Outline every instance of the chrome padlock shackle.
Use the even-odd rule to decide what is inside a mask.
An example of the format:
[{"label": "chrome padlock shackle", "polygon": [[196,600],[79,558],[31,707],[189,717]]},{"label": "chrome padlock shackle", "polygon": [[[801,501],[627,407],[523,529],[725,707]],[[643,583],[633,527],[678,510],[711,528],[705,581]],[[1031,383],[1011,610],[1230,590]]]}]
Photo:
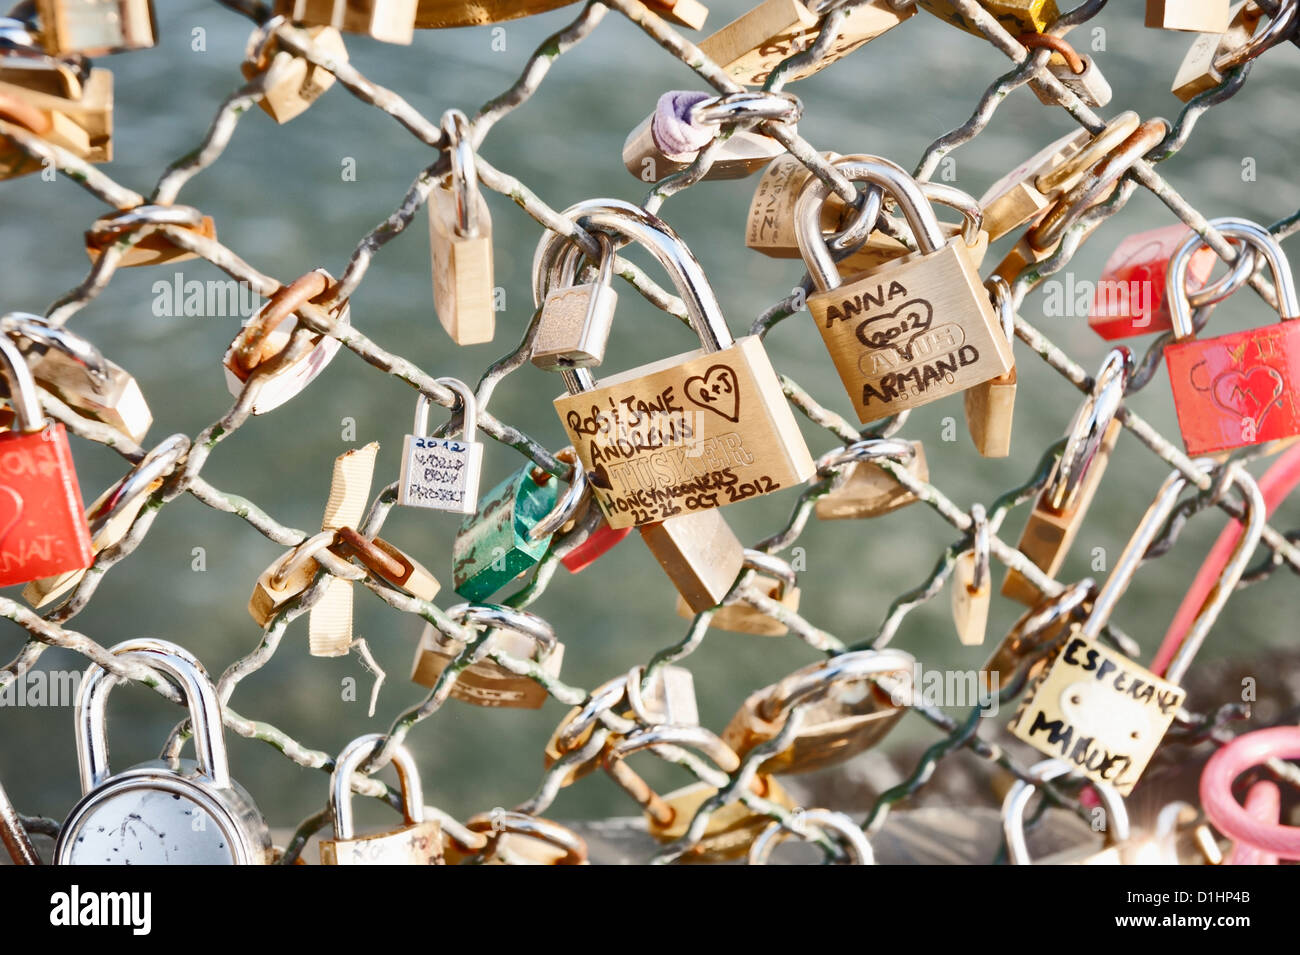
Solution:
[{"label": "chrome padlock shackle", "polygon": [[476,163],[476,155],[469,133],[469,120],[461,110],[452,108],[444,112],[440,122],[440,128],[448,144],[446,148],[450,166],[450,178],[456,201],[456,215],[455,230],[461,238],[473,238],[479,236],[478,207],[481,200]]},{"label": "chrome padlock shackle", "polygon": [[689,122],[693,125],[751,125],[761,122],[775,122],[783,124],[795,124],[801,118],[803,111],[802,101],[794,94],[784,91],[750,90],[746,89],[701,100],[690,107],[688,112]]},{"label": "chrome padlock shackle", "polygon": [[[1002,824],[1010,863],[1014,865],[1032,865],[1024,831],[1024,816],[1029,802],[1037,788],[1033,783],[1018,779],[1008,791],[1001,808]],[[1101,800],[1107,816],[1106,845],[1112,846],[1130,839],[1130,823],[1123,797],[1112,786],[1093,782],[1092,786]],[[1057,759],[1048,759],[1034,765],[1028,771],[1028,775],[1040,784],[1073,773],[1072,766]]]},{"label": "chrome padlock shackle", "polygon": [[894,648],[879,650],[864,650],[847,652],[793,672],[775,684],[759,706],[757,716],[771,723],[784,718],[797,706],[828,690],[836,683],[866,680],[887,674],[904,671],[911,675],[916,659],[910,654]]},{"label": "chrome padlock shackle", "polygon": [[[460,429],[463,442],[467,444],[475,443],[477,436],[478,405],[476,396],[472,388],[457,378],[443,377],[434,380],[456,393],[460,400],[461,416],[461,425]],[[427,437],[431,398],[422,392],[418,396],[414,422],[414,435]],[[450,410],[454,413],[457,407],[453,406]]]},{"label": "chrome padlock shackle", "polygon": [[471,603],[466,602],[449,608],[445,613],[455,621],[475,629],[507,630],[531,639],[538,646],[533,658],[539,662],[544,661],[557,647],[558,641],[553,628],[549,622],[536,614],[503,605]]},{"label": "chrome padlock shackle", "polygon": [[153,483],[171,473],[190,450],[191,442],[185,434],[177,433],[166,438],[154,448],[110,490],[99,507],[87,516],[90,532],[92,539],[100,534],[115,515],[119,513],[145,493]]},{"label": "chrome padlock shackle", "polygon": [[1014,342],[1015,334],[1015,306],[1013,294],[1009,282],[1003,277],[999,275],[993,275],[984,282],[984,287],[988,291],[992,305],[999,318],[1004,337],[1010,346]]},{"label": "chrome padlock shackle", "polygon": [[917,184],[925,197],[932,205],[937,203],[953,209],[961,214],[963,221],[961,236],[966,246],[974,246],[978,244],[983,225],[984,213],[977,200],[968,193],[949,184],[929,181],[918,181]]},{"label": "chrome padlock shackle", "polygon": [[807,825],[823,830],[829,830],[839,836],[850,858],[850,865],[875,865],[874,851],[862,830],[846,814],[825,809],[794,810],[786,820],[774,820],[752,841],[747,857],[747,865],[766,865],[773,849],[790,834],[807,839],[804,830]]},{"label": "chrome padlock shackle", "polygon": [[[169,641],[153,638],[134,638],[109,648],[109,652],[130,662],[140,663],[170,678],[179,688],[189,711],[197,764],[201,772],[216,788],[229,789],[232,785],[222,731],[221,704],[216,690],[201,663],[186,649]],[[77,756],[83,796],[110,779],[109,752],[105,716],[107,698],[110,690],[120,682],[119,678],[97,664],[92,664],[84,674],[75,705]]]},{"label": "chrome padlock shackle", "polygon": [[1133,365],[1133,357],[1129,349],[1121,346],[1109,352],[1094,380],[1094,387],[1079,407],[1071,423],[1056,475],[1044,491],[1043,499],[1050,508],[1059,513],[1069,510],[1075,503],[1089,469],[1122,402]]},{"label": "chrome padlock shackle", "polygon": [[45,428],[46,420],[39,398],[35,381],[30,369],[18,348],[7,335],[0,335],[0,375],[7,381],[9,392],[9,401],[14,413],[16,429],[29,434],[40,432]]},{"label": "chrome padlock shackle", "polygon": [[47,318],[28,312],[10,312],[0,317],[0,330],[9,336],[20,336],[43,348],[55,348],[84,367],[94,382],[101,385],[107,382],[108,374],[103,355],[93,343],[63,327],[50,325]]},{"label": "chrome padlock shackle", "polygon": [[673,745],[687,747],[703,753],[724,772],[730,774],[740,767],[740,758],[730,746],[719,736],[703,726],[661,723],[636,730],[621,738],[606,751],[603,761],[606,768],[639,751],[663,745]]},{"label": "chrome padlock shackle", "polygon": [[[1261,537],[1267,516],[1264,499],[1254,478],[1237,461],[1227,464],[1229,482],[1240,490],[1246,512],[1243,530],[1211,596],[1200,609],[1163,676],[1172,683],[1180,684],[1204,640],[1236,586]],[[1150,545],[1176,506],[1179,496],[1190,480],[1181,471],[1175,470],[1167,477],[1114,566],[1113,570],[1095,599],[1092,611],[1080,630],[1082,637],[1095,641],[1124,593]],[[1212,473],[1217,466],[1214,461],[1202,458],[1193,462],[1206,474]]]},{"label": "chrome padlock shackle", "polygon": [[587,861],[587,847],[581,837],[564,826],[549,820],[512,810],[497,809],[490,812],[478,814],[466,821],[466,828],[475,833],[490,833],[494,835],[513,834],[535,838],[564,851],[566,855],[558,864],[582,865]]},{"label": "chrome padlock shackle", "polygon": [[[551,275],[547,277],[543,287],[544,295],[557,288],[566,287],[573,287],[579,284],[578,279],[581,262],[586,258],[586,253],[566,236],[553,232],[551,241],[564,243],[564,247],[558,256],[547,255],[553,263]],[[601,248],[596,284],[603,287],[611,287],[614,275],[614,264],[617,253],[613,240],[607,232],[595,231],[594,236]],[[564,286],[556,285],[557,281],[564,282]]]},{"label": "chrome padlock shackle", "polygon": [[[1274,236],[1265,227],[1249,220],[1233,217],[1225,217],[1211,220],[1207,224],[1227,237],[1235,237],[1248,243],[1267,263],[1271,270],[1278,301],[1278,313],[1283,320],[1300,318],[1300,301],[1287,256]],[[1166,278],[1166,292],[1176,341],[1192,338],[1196,335],[1185,289],[1186,276],[1192,255],[1205,243],[1199,234],[1193,233],[1171,257]]]},{"label": "chrome padlock shackle", "polygon": [[[880,186],[888,196],[893,197],[909,226],[920,252],[926,254],[941,250],[946,243],[939,221],[920,185],[900,166],[880,157],[837,163],[836,170],[849,181],[865,181]],[[796,234],[802,257],[817,290],[826,292],[842,285],[842,277],[820,227],[821,206],[830,193],[830,187],[815,176],[811,176],[800,192],[795,208]]]},{"label": "chrome padlock shackle", "polygon": [[572,477],[569,485],[550,512],[543,516],[529,531],[529,540],[536,541],[554,534],[577,515],[590,490],[590,483],[584,466],[573,448],[570,446],[561,450],[557,456],[565,455],[567,451],[572,459]]},{"label": "chrome padlock shackle", "polygon": [[1296,0],[1277,0],[1277,12],[1268,25],[1239,48],[1227,51],[1219,55],[1213,62],[1213,69],[1221,73],[1255,59],[1274,46],[1286,40],[1296,25],[1297,15],[1300,11],[1300,2]]},{"label": "chrome padlock shackle", "polygon": [[[352,810],[352,778],[357,768],[383,745],[387,737],[382,733],[365,734],[346,745],[336,759],[331,778],[329,805],[335,840],[346,841],[355,838],[354,816]],[[404,745],[397,744],[391,748],[391,763],[396,769],[403,798],[403,817],[409,827],[424,822],[424,810],[422,784],[414,757]]]},{"label": "chrome padlock shackle", "polygon": [[888,438],[865,438],[841,448],[835,448],[822,455],[816,462],[816,470],[820,473],[824,471],[841,467],[847,464],[884,458],[893,458],[904,464],[916,457],[916,447],[910,442],[902,439]]}]

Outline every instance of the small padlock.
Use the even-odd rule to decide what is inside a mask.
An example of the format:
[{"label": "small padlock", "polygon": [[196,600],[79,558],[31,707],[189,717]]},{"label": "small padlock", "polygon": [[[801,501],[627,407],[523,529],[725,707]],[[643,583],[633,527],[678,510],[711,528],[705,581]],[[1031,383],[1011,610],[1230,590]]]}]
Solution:
[{"label": "small padlock", "polygon": [[586,842],[570,829],[552,821],[523,813],[498,809],[471,817],[465,824],[471,831],[488,835],[485,846],[478,850],[484,864],[495,865],[587,865],[587,851]]},{"label": "small padlock", "polygon": [[[239,398],[256,371],[259,386],[249,410],[252,415],[264,414],[276,409],[304,390],[324,369],[339,351],[342,342],[328,334],[316,336],[314,346],[294,361],[281,364],[272,371],[257,371],[261,366],[271,364],[287,346],[300,325],[293,313],[306,304],[329,294],[335,285],[332,276],[323,269],[315,269],[274,293],[263,307],[250,318],[230,345],[222,360],[228,392]],[[350,324],[350,307],[347,299],[340,302],[322,303],[331,318],[342,324]]]},{"label": "small padlock", "polygon": [[984,643],[991,597],[991,577],[987,517],[983,505],[976,503],[971,506],[972,528],[972,548],[958,555],[954,567],[951,586],[951,604],[955,627],[960,643],[966,646],[978,646]]},{"label": "small padlock", "polygon": [[77,54],[94,57],[133,50],[150,48],[156,45],[156,20],[151,0],[35,0],[36,11],[39,18],[41,42],[47,53],[58,55]]},{"label": "small padlock", "polygon": [[418,0],[276,0],[273,12],[303,26],[325,26],[351,33],[362,34],[387,43],[409,45],[413,41]]},{"label": "small padlock", "polygon": [[[1101,644],[1098,637],[1144,556],[1174,510],[1188,479],[1180,470],[1170,474],[1117,561],[1080,631],[1071,635],[1019,705],[1008,728],[1013,735],[1046,755],[1062,760],[1094,782],[1112,785],[1121,795],[1129,795],[1182,705],[1187,693],[1180,685],[1205,637],[1233,591],[1259,541],[1266,519],[1266,508],[1258,486],[1239,462],[1228,465],[1227,481],[1239,490],[1245,510],[1244,530],[1212,596],[1203,605],[1162,677]],[[1198,465],[1207,476],[1215,465],[1207,461]]]},{"label": "small padlock", "polygon": [[476,169],[476,155],[469,134],[469,121],[462,111],[451,109],[443,115],[441,127],[448,144],[450,171],[446,182],[434,186],[428,201],[432,258],[434,307],[440,322],[454,341],[460,345],[490,342],[495,334],[495,294],[493,272],[492,226],[489,209],[480,189]]},{"label": "small padlock", "polygon": [[848,278],[842,278],[820,230],[820,206],[829,191],[824,183],[812,178],[801,193],[796,212],[798,235],[805,262],[817,291],[807,297],[807,305],[861,422],[870,422],[941,398],[1008,372],[1013,364],[1010,350],[963,239],[945,240],[934,212],[915,181],[901,168],[881,158],[838,166],[847,178],[874,182],[896,199],[912,230],[921,252]]},{"label": "small padlock", "polygon": [[1146,0],[1145,25],[1150,28],[1193,32],[1222,34],[1228,29],[1231,17],[1229,0]]},{"label": "small padlock", "polygon": [[[982,263],[988,247],[988,235],[982,228],[983,212],[976,200],[965,192],[943,183],[918,182],[921,192],[930,203],[950,206],[962,213],[963,219],[960,223],[941,222],[940,227],[946,240],[961,236],[972,262],[977,269]],[[894,260],[913,254],[914,250],[895,237],[878,229],[871,232],[864,242],[838,262],[839,272],[844,275],[852,275],[858,272],[873,270]]]},{"label": "small padlock", "polygon": [[[1013,35],[1029,32],[1044,33],[1060,16],[1055,0],[979,0],[979,5]],[[959,10],[951,0],[917,0],[917,6],[959,28],[980,37],[984,36],[975,23]]]},{"label": "small padlock", "polygon": [[477,400],[472,388],[455,378],[438,378],[437,382],[454,391],[460,400],[461,418],[461,439],[428,437],[429,397],[423,394],[417,399],[414,433],[404,438],[402,471],[398,489],[398,504],[474,515],[478,508],[478,494],[484,445],[477,441]]},{"label": "small padlock", "polygon": [[[1180,224],[1137,233],[1124,239],[1106,262],[1097,284],[1088,319],[1089,325],[1102,339],[1111,340],[1167,331],[1172,327],[1169,306],[1165,293],[1167,269],[1172,254],[1194,233],[1187,226]],[[1201,288],[1208,279],[1217,261],[1214,251],[1208,247],[1201,247],[1191,256],[1187,272],[1195,288]]]},{"label": "small padlock", "polygon": [[[602,363],[619,295],[612,285],[616,252],[607,233],[599,232],[595,235],[601,247],[598,277],[592,282],[576,283],[580,268],[576,247],[570,247],[560,268],[569,278],[563,285],[538,286],[542,279],[534,275],[534,286],[540,294],[541,314],[531,348],[530,359],[535,366],[547,370],[557,370],[596,366]],[[534,263],[550,260],[544,245],[552,241],[566,241],[566,237],[547,231],[534,257]]]},{"label": "small padlock", "polygon": [[[757,573],[752,585],[765,597],[776,602],[793,613],[799,611],[800,593],[795,572],[789,563],[773,555],[755,550],[745,549],[743,566]],[[766,636],[785,636],[788,632],[787,625],[742,600],[717,607],[709,621],[709,626],[722,630]],[[678,617],[693,618],[695,613],[680,594],[675,606]]]},{"label": "small padlock", "polygon": [[[1131,839],[1129,818],[1122,797],[1110,785],[1098,784],[1093,787],[1105,810],[1104,847],[1101,852],[1089,847],[1068,850],[1043,859],[1038,864],[1050,865],[1071,864],[1125,864],[1120,847]],[[1013,865],[1028,865],[1032,863],[1026,840],[1024,821],[1026,809],[1036,789],[1035,784],[1019,778],[1009,789],[1002,804],[1002,823],[1009,863]],[[1050,759],[1036,764],[1029,769],[1028,776],[1039,784],[1070,774],[1073,768],[1060,760]]]},{"label": "small padlock", "polygon": [[1295,401],[1300,388],[1300,326],[1300,303],[1287,257],[1273,235],[1265,228],[1246,219],[1212,219],[1209,225],[1227,236],[1233,236],[1249,244],[1271,267],[1282,322],[1274,325],[1227,334],[1197,341],[1184,283],[1190,258],[1203,241],[1195,234],[1175,253],[1168,268],[1166,295],[1170,304],[1175,340],[1163,348],[1179,424],[1188,455],[1196,456],[1273,441],[1300,434],[1300,410]]},{"label": "small padlock", "polygon": [[[165,225],[185,229],[202,238],[216,239],[214,219],[200,213],[198,209],[186,206],[146,204],[96,219],[85,235],[85,249],[92,262],[97,262],[105,251],[127,238],[131,232],[149,225]],[[155,231],[145,236],[126,248],[118,263],[118,267],[131,267],[178,262],[196,258],[197,254],[174,244],[164,231]]]},{"label": "small padlock", "polygon": [[731,589],[743,567],[744,547],[721,514],[714,509],[678,515],[658,523],[641,525],[637,528],[651,553],[672,582],[686,605],[697,614],[717,606]]},{"label": "small padlock", "polygon": [[[545,620],[528,612],[493,604],[461,604],[448,609],[447,614],[452,620],[473,628],[486,628],[491,631],[487,646],[521,660],[533,660],[546,676],[558,679],[564,655],[564,645],[556,640],[553,629]],[[512,672],[489,658],[484,658],[471,663],[459,673],[449,692],[452,697],[478,706],[538,709],[550,698],[546,687],[529,677]],[[432,688],[465,645],[446,637],[430,623],[425,625],[414,660],[411,678],[417,684]]]},{"label": "small padlock", "polygon": [[813,473],[813,462],[770,360],[757,335],[733,339],[701,265],[669,226],[642,208],[619,200],[591,200],[573,206],[564,212],[587,230],[604,230],[647,247],[670,274],[703,349],[655,362],[596,383],[586,368],[563,372],[568,394],[555,399],[554,406],[587,471],[595,497],[612,528],[647,524],[737,502],[800,484]]},{"label": "small padlock", "polygon": [[[250,36],[241,70],[244,79],[252,81],[275,70],[274,82],[266,86],[257,104],[279,124],[285,124],[303,113],[335,83],[336,77],[332,72],[280,48],[275,30],[285,20],[277,17],[260,27]],[[329,26],[308,27],[304,32],[317,49],[340,63],[348,63],[348,51],[339,30]]]},{"label": "small padlock", "polygon": [[[1102,364],[1091,392],[1079,407],[1066,433],[1066,446],[1043,491],[1037,498],[1016,547],[1049,577],[1054,577],[1060,569],[1077,534],[1082,526],[1122,430],[1116,414],[1122,403],[1132,359],[1127,349],[1121,347],[1110,352]],[[1032,606],[1043,597],[1037,587],[1016,570],[1009,568],[1001,589],[1001,595]]]},{"label": "small padlock", "polygon": [[916,495],[875,461],[882,458],[888,458],[903,466],[919,481],[928,482],[929,473],[922,443],[897,439],[865,439],[829,453],[818,461],[818,472],[849,465],[849,470],[843,482],[815,500],[814,513],[819,520],[861,519],[884,515],[916,501]]},{"label": "small padlock", "polygon": [[[966,391],[964,397],[964,410],[968,431],[977,450],[984,457],[1009,457],[1017,386],[1017,371],[1014,363],[1011,370],[1004,375],[990,379]],[[1001,320],[1003,335],[1010,349],[1014,340],[1014,298],[1006,278],[994,274],[985,284]]]},{"label": "small padlock", "polygon": [[0,335],[0,373],[7,382],[14,419],[12,427],[0,436],[0,587],[88,568],[95,557],[65,426],[45,418],[32,375],[20,352],[7,335]]},{"label": "small padlock", "polygon": [[[760,85],[766,82],[771,71],[787,58],[810,49],[820,36],[822,17],[837,5],[833,1],[811,2],[807,5],[799,0],[765,0],[698,43],[700,50],[724,69],[733,79],[748,85]],[[887,0],[865,0],[849,9],[834,40],[817,60],[795,67],[782,74],[787,82],[810,76],[896,26],[916,12],[913,5],[896,5]]]},{"label": "small padlock", "polygon": [[[764,255],[776,258],[801,258],[795,228],[795,206],[802,187],[813,174],[799,158],[785,153],[773,160],[764,171],[758,182],[747,215],[745,231],[746,246]],[[837,194],[830,194],[823,205],[821,227],[823,232],[833,236],[841,232],[850,219],[848,206]],[[872,187],[858,215],[867,219],[869,228],[879,215],[881,195],[879,189]],[[824,152],[821,157],[833,164],[865,158],[860,154],[842,156],[834,152]],[[838,251],[841,247],[831,240],[833,249]]]},{"label": "small padlock", "polygon": [[747,865],[766,865],[772,852],[779,843],[792,834],[805,839],[810,839],[809,826],[826,837],[827,832],[833,833],[846,853],[848,864],[861,865],[875,865],[874,852],[861,827],[845,814],[822,809],[803,810],[798,808],[784,820],[771,822],[754,840],[747,853]]},{"label": "small padlock", "polygon": [[[770,817],[751,809],[739,798],[713,810],[701,838],[686,850],[685,858],[693,862],[721,862],[744,858],[755,840],[770,822]],[[717,795],[718,790],[704,782],[697,782],[660,797],[671,813],[668,822],[662,822],[647,812],[647,826],[651,835],[661,842],[675,842],[683,837],[703,804]],[[786,810],[795,810],[794,801],[774,776],[758,773],[750,787],[756,795]]]},{"label": "small padlock", "polygon": [[[1202,31],[1193,43],[1177,71],[1171,90],[1181,101],[1188,102],[1201,93],[1219,86],[1225,81],[1225,72],[1251,56],[1251,48],[1255,46],[1254,38],[1263,17],[1263,10],[1251,0],[1242,0],[1226,12],[1226,21],[1222,28]],[[1227,0],[1222,0],[1223,6],[1227,8]]]},{"label": "small padlock", "polygon": [[440,584],[428,570],[396,546],[378,537],[367,538],[351,527],[343,527],[335,530],[330,549],[333,553],[346,558],[356,558],[374,576],[424,601],[433,601],[440,589]]},{"label": "small padlock", "polygon": [[50,325],[45,318],[30,313],[12,312],[0,317],[0,330],[28,342],[26,352],[33,377],[39,385],[53,392],[73,408],[121,431],[137,443],[143,440],[154,419],[136,380],[120,366],[105,358],[92,343],[62,327]]},{"label": "small padlock", "polygon": [[330,547],[334,540],[334,530],[330,529],[307,539],[276,560],[259,575],[248,604],[248,611],[259,627],[266,627],[287,602],[303,593],[309,586],[320,568],[314,557]]},{"label": "small padlock", "polygon": [[1064,588],[1057,596],[1043,599],[1021,616],[981,668],[980,675],[985,684],[1009,697],[1019,694],[1011,684],[1020,677],[1031,681],[1070,635],[1069,626],[1073,617],[1089,608],[1096,597],[1095,582],[1090,578],[1085,578]]},{"label": "small padlock", "polygon": [[119,681],[96,663],[87,669],[79,689],[76,705],[77,749],[83,796],[63,823],[54,854],[59,865],[117,865],[170,864],[201,865],[266,864],[272,851],[268,825],[246,791],[230,777],[222,725],[222,704],[202,665],[185,648],[161,639],[134,639],[114,646],[109,651],[126,662],[141,664],[161,672],[177,685],[189,711],[197,761],[181,760],[179,772],[166,760],[154,760],[110,776],[104,711],[109,690]]},{"label": "small padlock", "polygon": [[[1045,48],[1054,51],[1047,64],[1047,69],[1064,86],[1090,107],[1098,108],[1106,106],[1111,100],[1113,93],[1109,84],[1092,58],[1075,50],[1064,38],[1044,33],[1027,33],[1018,37],[1018,41],[1028,49],[1033,50]],[[1057,105],[1057,97],[1034,82],[1031,87],[1041,102],[1047,105]]]},{"label": "small padlock", "polygon": [[802,707],[800,725],[788,747],[764,761],[760,769],[772,773],[801,773],[840,763],[872,747],[883,738],[906,712],[895,686],[887,689],[876,681],[893,673],[910,682],[915,661],[911,655],[894,649],[848,652],[794,672],[776,684],[750,694],[721,736],[742,758],[759,745],[777,737],[797,707]]},{"label": "small padlock", "polygon": [[333,824],[333,838],[321,840],[319,849],[321,865],[443,865],[442,833],[438,819],[425,819],[422,788],[416,763],[408,749],[400,744],[392,748],[392,763],[397,770],[403,802],[404,825],[397,830],[363,836],[355,836],[351,800],[351,782],[354,771],[386,740],[382,734],[367,734],[354,740],[345,747],[336,760],[331,777],[329,806]]},{"label": "small padlock", "polygon": [[[102,163],[112,160],[113,81],[111,72],[103,69],[78,69],[76,64],[48,57],[11,55],[0,58],[0,117],[25,128],[86,162]],[[28,154],[6,137],[0,137],[0,178],[15,178],[44,168],[43,161]]]}]

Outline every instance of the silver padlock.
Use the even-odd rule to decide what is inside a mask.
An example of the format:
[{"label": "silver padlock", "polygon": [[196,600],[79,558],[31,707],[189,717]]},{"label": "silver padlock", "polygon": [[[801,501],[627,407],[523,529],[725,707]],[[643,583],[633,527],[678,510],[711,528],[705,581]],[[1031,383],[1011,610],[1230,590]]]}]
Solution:
[{"label": "silver padlock", "polygon": [[484,445],[477,441],[477,400],[472,388],[455,378],[440,378],[436,381],[456,392],[460,399],[462,420],[460,440],[427,436],[430,399],[422,393],[417,402],[414,432],[404,438],[402,472],[398,492],[399,505],[422,507],[471,515],[477,511],[480,476]]},{"label": "silver padlock", "polygon": [[205,865],[266,864],[272,843],[267,823],[245,790],[230,778],[222,729],[222,707],[216,691],[199,661],[183,648],[165,640],[141,638],[120,643],[110,650],[115,656],[150,667],[170,678],[179,688],[189,708],[197,760],[181,760],[179,772],[164,760],[153,760],[110,776],[104,711],[108,692],[119,680],[97,664],[89,667],[81,684],[75,710],[79,767],[84,795],[71,812],[61,829],[54,856],[61,865],[201,864]]},{"label": "silver padlock", "polygon": [[538,286],[547,279],[535,271],[552,257],[550,245],[569,241],[567,237],[548,231],[537,248],[534,258],[534,289],[542,298],[542,310],[530,357],[533,364],[548,371],[597,366],[602,363],[618,299],[617,291],[612,287],[615,248],[608,234],[601,232],[594,233],[601,247],[599,272],[595,282],[574,284],[579,273],[581,252],[572,244],[565,252],[558,271],[568,279],[564,286]]}]

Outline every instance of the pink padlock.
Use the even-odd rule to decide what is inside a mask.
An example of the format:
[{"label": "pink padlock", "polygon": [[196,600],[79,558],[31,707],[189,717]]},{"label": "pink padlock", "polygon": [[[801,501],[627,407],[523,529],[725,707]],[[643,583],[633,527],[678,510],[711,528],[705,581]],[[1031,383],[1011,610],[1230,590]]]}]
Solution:
[{"label": "pink padlock", "polygon": [[1243,772],[1274,759],[1289,760],[1300,758],[1300,726],[1279,726],[1244,734],[1223,747],[1209,759],[1200,778],[1200,800],[1210,822],[1221,832],[1239,844],[1244,844],[1263,853],[1290,860],[1300,860],[1300,827],[1286,826],[1257,817],[1260,807],[1256,806],[1254,812],[1238,803],[1232,792],[1233,783]]}]

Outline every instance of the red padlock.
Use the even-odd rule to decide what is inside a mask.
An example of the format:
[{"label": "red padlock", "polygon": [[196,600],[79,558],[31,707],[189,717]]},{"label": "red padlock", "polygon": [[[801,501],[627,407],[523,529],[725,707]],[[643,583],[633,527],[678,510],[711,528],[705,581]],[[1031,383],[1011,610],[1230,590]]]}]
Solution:
[{"label": "red padlock", "polygon": [[602,519],[600,526],[591,532],[586,539],[560,558],[561,562],[570,573],[578,573],[585,569],[623,540],[632,530],[632,526],[616,529],[612,528]]},{"label": "red padlock", "polygon": [[1269,442],[1300,434],[1300,412],[1295,401],[1300,384],[1300,320],[1300,304],[1286,255],[1272,235],[1264,227],[1244,219],[1223,218],[1208,223],[1226,237],[1243,240],[1242,255],[1253,249],[1272,269],[1282,322],[1267,327],[1237,332],[1197,342],[1184,284],[1189,259],[1203,242],[1195,235],[1179,248],[1170,263],[1166,294],[1169,301],[1176,340],[1164,348],[1178,420],[1188,455],[1194,456]]},{"label": "red padlock", "polygon": [[31,372],[18,349],[7,336],[0,336],[0,372],[7,381],[14,415],[13,429],[0,434],[0,586],[27,582],[89,567],[95,556],[64,425],[45,420]]},{"label": "red padlock", "polygon": [[[1194,234],[1182,223],[1135,234],[1124,239],[1107,261],[1095,289],[1094,300],[1088,319],[1090,327],[1105,340],[1112,340],[1171,330],[1171,316],[1165,292],[1168,263],[1174,252]],[[1188,271],[1193,287],[1199,288],[1207,281],[1218,258],[1209,247],[1199,246],[1189,260]]]}]

